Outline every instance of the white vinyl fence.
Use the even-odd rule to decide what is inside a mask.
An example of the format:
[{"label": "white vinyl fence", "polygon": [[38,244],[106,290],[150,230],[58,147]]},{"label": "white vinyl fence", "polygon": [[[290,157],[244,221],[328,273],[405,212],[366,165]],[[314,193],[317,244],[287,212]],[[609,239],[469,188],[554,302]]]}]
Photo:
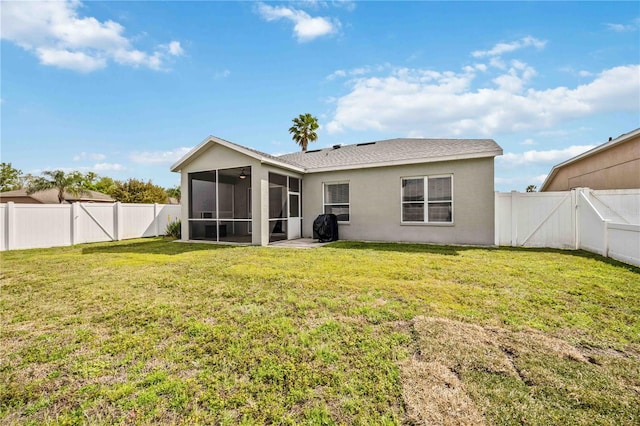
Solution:
[{"label": "white vinyl fence", "polygon": [[579,188],[564,192],[522,193],[516,192],[495,194],[495,244],[503,246],[515,246],[583,249],[635,265],[640,266],[640,189],[618,190],[592,190],[588,188]]},{"label": "white vinyl fence", "polygon": [[163,235],[169,222],[180,219],[181,205],[102,203],[78,203],[57,205],[51,204],[17,204],[9,202],[0,204],[0,251],[7,250],[64,246],[84,243],[108,241]]}]

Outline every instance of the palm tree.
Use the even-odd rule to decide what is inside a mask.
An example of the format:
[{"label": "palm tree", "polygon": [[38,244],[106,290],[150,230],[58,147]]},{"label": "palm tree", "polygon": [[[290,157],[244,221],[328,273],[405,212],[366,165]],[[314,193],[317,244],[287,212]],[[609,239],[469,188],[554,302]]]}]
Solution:
[{"label": "palm tree", "polygon": [[27,194],[30,195],[36,192],[52,189],[57,189],[58,193],[58,199],[61,204],[65,201],[65,193],[76,195],[87,192],[82,186],[82,175],[78,172],[65,173],[63,170],[56,170],[54,171],[45,171],[41,174],[48,177],[35,177],[28,183],[27,190]]},{"label": "palm tree", "polygon": [[294,124],[289,130],[292,135],[292,139],[301,146],[303,152],[307,151],[307,143],[316,141],[318,137],[315,131],[319,128],[317,118],[308,113],[302,114],[292,120]]}]

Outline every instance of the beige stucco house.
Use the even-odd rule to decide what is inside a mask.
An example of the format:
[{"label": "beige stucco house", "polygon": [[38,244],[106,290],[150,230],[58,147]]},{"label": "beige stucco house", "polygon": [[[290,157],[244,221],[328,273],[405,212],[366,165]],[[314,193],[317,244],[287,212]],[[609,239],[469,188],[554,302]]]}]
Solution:
[{"label": "beige stucco house", "polygon": [[640,127],[609,141],[573,158],[554,166],[542,185],[539,191],[565,191],[580,187],[587,187],[593,189],[631,189],[640,188]]},{"label": "beige stucco house", "polygon": [[181,173],[182,212],[182,239],[187,240],[208,240],[266,245],[274,241],[304,237],[311,238],[313,221],[319,214],[332,213],[338,216],[340,239],[353,240],[418,242],[452,244],[491,245],[494,241],[494,157],[503,153],[501,147],[489,139],[395,139],[312,150],[277,156],[269,155],[216,137],[210,136],[171,167],[172,171]]}]

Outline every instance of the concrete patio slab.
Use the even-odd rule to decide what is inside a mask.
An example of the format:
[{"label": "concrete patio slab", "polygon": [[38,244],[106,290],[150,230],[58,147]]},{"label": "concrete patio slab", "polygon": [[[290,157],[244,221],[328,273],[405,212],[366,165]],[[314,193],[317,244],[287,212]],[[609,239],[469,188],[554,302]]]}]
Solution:
[{"label": "concrete patio slab", "polygon": [[322,243],[316,240],[309,238],[299,238],[301,239],[288,240],[284,240],[271,243],[268,245],[269,247],[292,248],[308,249],[321,247],[330,243]]}]

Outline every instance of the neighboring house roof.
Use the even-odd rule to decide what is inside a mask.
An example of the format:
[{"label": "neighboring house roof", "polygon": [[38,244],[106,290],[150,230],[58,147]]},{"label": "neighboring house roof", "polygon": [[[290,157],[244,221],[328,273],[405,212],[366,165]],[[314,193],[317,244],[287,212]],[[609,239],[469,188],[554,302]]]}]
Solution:
[{"label": "neighboring house roof", "polygon": [[192,158],[215,143],[246,154],[263,162],[300,172],[308,173],[339,170],[388,166],[489,157],[494,157],[502,154],[502,149],[493,139],[430,139],[402,138],[346,145],[335,145],[334,147],[274,156],[215,137],[210,136],[171,167],[171,171],[177,171]]},{"label": "neighboring house roof", "polygon": [[[8,191],[0,193],[0,201],[4,198],[30,198],[37,202],[44,204],[58,204],[58,189],[51,189],[37,192],[28,195],[26,189],[19,189],[21,190]],[[70,193],[65,193],[65,200],[68,202],[115,202],[112,198],[106,194],[91,190],[87,190],[77,195],[74,195]]]},{"label": "neighboring house roof", "polygon": [[640,128],[634,130],[619,136],[615,139],[613,139],[592,149],[567,160],[554,166],[549,174],[540,187],[540,191],[544,191],[548,185],[552,182],[559,169],[586,158],[597,154],[607,150],[615,146],[626,142],[639,135],[640,135]]}]

